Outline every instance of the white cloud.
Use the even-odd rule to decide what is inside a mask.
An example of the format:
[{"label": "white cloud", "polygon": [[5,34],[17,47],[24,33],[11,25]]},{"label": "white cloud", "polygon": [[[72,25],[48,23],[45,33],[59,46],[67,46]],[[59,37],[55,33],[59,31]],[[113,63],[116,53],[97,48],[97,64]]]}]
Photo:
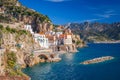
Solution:
[{"label": "white cloud", "polygon": [[116,11],[113,10],[109,10],[105,11],[105,13],[112,13]]},{"label": "white cloud", "polygon": [[101,20],[102,19],[89,19],[85,21],[90,22]]},{"label": "white cloud", "polygon": [[83,20],[80,22],[92,22],[97,21],[102,19],[104,18],[98,18],[94,19],[96,18],[93,19]]},{"label": "white cloud", "polygon": [[95,15],[102,18],[110,18],[112,16],[117,15],[119,14],[116,14],[114,10],[107,10],[102,13],[100,14],[93,14]]},{"label": "white cloud", "polygon": [[71,0],[44,0],[46,1],[55,2],[60,2],[69,1]]},{"label": "white cloud", "polygon": [[118,14],[107,13],[109,14],[95,14],[98,16],[104,18],[110,18],[110,17]]}]

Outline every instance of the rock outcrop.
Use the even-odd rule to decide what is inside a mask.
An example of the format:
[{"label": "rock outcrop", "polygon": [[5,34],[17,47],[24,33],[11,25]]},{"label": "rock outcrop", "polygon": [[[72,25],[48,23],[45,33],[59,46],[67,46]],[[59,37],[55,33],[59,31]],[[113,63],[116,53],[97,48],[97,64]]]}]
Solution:
[{"label": "rock outcrop", "polygon": [[77,47],[79,48],[84,47],[86,46],[85,42],[81,39],[79,35],[72,35],[73,42],[76,46]]},{"label": "rock outcrop", "polygon": [[86,60],[86,61],[79,63],[85,65],[98,63],[110,60],[114,59],[114,57],[110,56],[102,56],[104,57],[95,58],[90,60]]}]

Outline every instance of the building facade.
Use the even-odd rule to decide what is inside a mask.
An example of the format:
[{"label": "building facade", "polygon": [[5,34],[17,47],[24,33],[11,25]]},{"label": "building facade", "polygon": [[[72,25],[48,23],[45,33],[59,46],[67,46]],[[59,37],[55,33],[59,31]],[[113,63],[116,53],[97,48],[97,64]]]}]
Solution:
[{"label": "building facade", "polygon": [[46,38],[45,34],[40,34],[42,33],[38,34],[34,34],[35,43],[36,42],[38,42],[42,49],[43,48],[49,48],[49,43],[48,38]]},{"label": "building facade", "polygon": [[72,35],[71,34],[67,34],[66,36],[65,34],[64,43],[64,44],[68,45],[72,44]]}]

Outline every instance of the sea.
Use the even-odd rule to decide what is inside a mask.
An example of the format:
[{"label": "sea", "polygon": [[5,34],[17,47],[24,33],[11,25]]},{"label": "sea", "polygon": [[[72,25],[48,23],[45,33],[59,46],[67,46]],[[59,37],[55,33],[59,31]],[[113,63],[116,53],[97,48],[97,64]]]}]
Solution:
[{"label": "sea", "polygon": [[[78,52],[76,53],[68,53],[60,55],[60,57],[63,59],[59,62],[45,63],[40,63],[32,67],[28,67],[22,70],[24,73],[31,77],[31,80],[120,80],[120,44],[117,43],[113,44],[107,44],[103,43],[101,44],[88,44],[88,47],[82,48],[78,48]],[[79,64],[82,62],[86,60],[88,60],[99,57],[103,57],[101,56],[111,56],[116,57],[112,60],[111,60],[99,63],[87,65]]]}]

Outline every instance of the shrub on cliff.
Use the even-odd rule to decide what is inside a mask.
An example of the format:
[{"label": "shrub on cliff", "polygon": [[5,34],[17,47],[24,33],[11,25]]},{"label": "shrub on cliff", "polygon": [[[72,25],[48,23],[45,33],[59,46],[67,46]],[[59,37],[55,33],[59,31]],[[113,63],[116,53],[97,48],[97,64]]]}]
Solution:
[{"label": "shrub on cliff", "polygon": [[13,52],[8,52],[7,55],[7,63],[8,67],[13,68],[15,67],[16,62],[17,58],[15,53]]},{"label": "shrub on cliff", "polygon": [[9,76],[26,76],[23,72],[22,74],[21,67],[21,66],[17,64],[17,60],[16,53],[7,51],[6,53],[7,61],[6,71]]},{"label": "shrub on cliff", "polygon": [[2,30],[3,29],[3,25],[0,24],[0,30]]},{"label": "shrub on cliff", "polygon": [[25,30],[19,30],[18,33],[19,34],[21,35],[26,34],[27,36],[28,32]]}]

